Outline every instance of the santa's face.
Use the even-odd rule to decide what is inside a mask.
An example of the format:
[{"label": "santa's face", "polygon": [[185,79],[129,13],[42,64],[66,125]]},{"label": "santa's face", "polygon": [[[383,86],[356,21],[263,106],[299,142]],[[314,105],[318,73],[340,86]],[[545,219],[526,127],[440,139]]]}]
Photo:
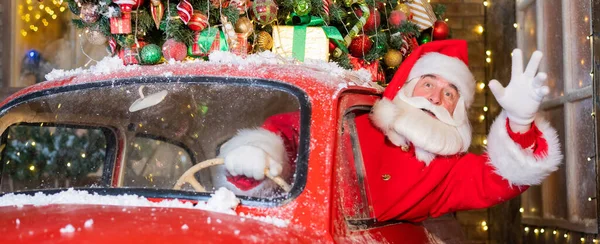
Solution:
[{"label": "santa's face", "polygon": [[[412,96],[415,97],[421,97],[425,98],[435,106],[440,106],[446,109],[451,116],[453,114],[460,97],[459,93],[456,87],[452,84],[442,77],[435,75],[424,75],[419,79],[414,88]],[[433,115],[432,111],[426,111]]]}]

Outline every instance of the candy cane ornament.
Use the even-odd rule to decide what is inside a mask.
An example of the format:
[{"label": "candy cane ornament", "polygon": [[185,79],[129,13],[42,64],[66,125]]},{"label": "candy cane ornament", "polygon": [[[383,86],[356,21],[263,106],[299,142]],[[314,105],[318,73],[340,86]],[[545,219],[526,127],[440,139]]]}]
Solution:
[{"label": "candy cane ornament", "polygon": [[193,7],[190,2],[189,2],[186,0],[182,0],[179,4],[177,4],[178,15],[179,15],[181,20],[187,25],[191,18],[193,13]]},{"label": "candy cane ornament", "polygon": [[[362,29],[370,15],[370,11],[367,4],[362,0],[345,0],[344,3],[346,7],[350,7],[356,3],[363,13],[355,25],[349,30],[347,34],[344,38],[344,42],[346,46],[349,46],[352,41],[352,39],[358,35]],[[338,46],[334,51],[334,57],[340,57],[343,52]]]}]

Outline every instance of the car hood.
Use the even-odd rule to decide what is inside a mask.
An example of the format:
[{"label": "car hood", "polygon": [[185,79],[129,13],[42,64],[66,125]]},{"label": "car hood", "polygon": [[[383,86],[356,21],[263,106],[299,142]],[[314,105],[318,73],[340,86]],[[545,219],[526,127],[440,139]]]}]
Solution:
[{"label": "car hood", "polygon": [[194,209],[158,207],[144,207],[91,205],[53,204],[55,205],[37,206],[28,205],[20,207],[0,207],[0,243],[178,243],[286,243],[291,242],[312,243],[324,240],[309,239],[314,233],[302,233],[298,230],[290,227],[279,227],[273,224],[239,216]]}]

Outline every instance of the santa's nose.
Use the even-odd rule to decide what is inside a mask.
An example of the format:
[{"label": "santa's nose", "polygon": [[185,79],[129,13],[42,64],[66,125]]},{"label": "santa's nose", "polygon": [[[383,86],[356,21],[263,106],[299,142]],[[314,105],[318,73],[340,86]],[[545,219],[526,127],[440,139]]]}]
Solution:
[{"label": "santa's nose", "polygon": [[432,104],[439,105],[441,100],[440,97],[440,95],[436,93],[432,93],[428,98],[428,99]]}]

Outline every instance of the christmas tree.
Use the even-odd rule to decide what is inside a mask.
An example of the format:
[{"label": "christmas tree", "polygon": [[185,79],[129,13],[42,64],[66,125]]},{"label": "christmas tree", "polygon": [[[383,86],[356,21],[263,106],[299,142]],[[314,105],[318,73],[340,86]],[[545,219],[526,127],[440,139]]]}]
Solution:
[{"label": "christmas tree", "polygon": [[9,175],[15,180],[36,180],[41,178],[64,179],[74,179],[87,176],[88,173],[96,172],[106,160],[106,153],[107,139],[103,131],[99,129],[80,129],[61,127],[52,127],[28,125],[13,125],[8,130],[7,143],[4,150],[5,159],[3,173]]},{"label": "christmas tree", "polygon": [[111,53],[120,55],[125,64],[155,64],[168,59],[181,60],[206,57],[211,51],[219,50],[228,51],[241,55],[268,50],[297,58],[301,61],[305,58],[320,59],[337,62],[341,67],[352,69],[365,68],[371,72],[373,80],[383,82],[390,78],[402,61],[418,45],[431,41],[447,39],[449,35],[449,28],[442,18],[445,9],[443,5],[432,6],[425,0],[396,1],[376,0],[178,0],[67,0],[69,8],[75,15],[73,22],[76,27],[83,30],[89,42],[101,45],[108,44]]}]

